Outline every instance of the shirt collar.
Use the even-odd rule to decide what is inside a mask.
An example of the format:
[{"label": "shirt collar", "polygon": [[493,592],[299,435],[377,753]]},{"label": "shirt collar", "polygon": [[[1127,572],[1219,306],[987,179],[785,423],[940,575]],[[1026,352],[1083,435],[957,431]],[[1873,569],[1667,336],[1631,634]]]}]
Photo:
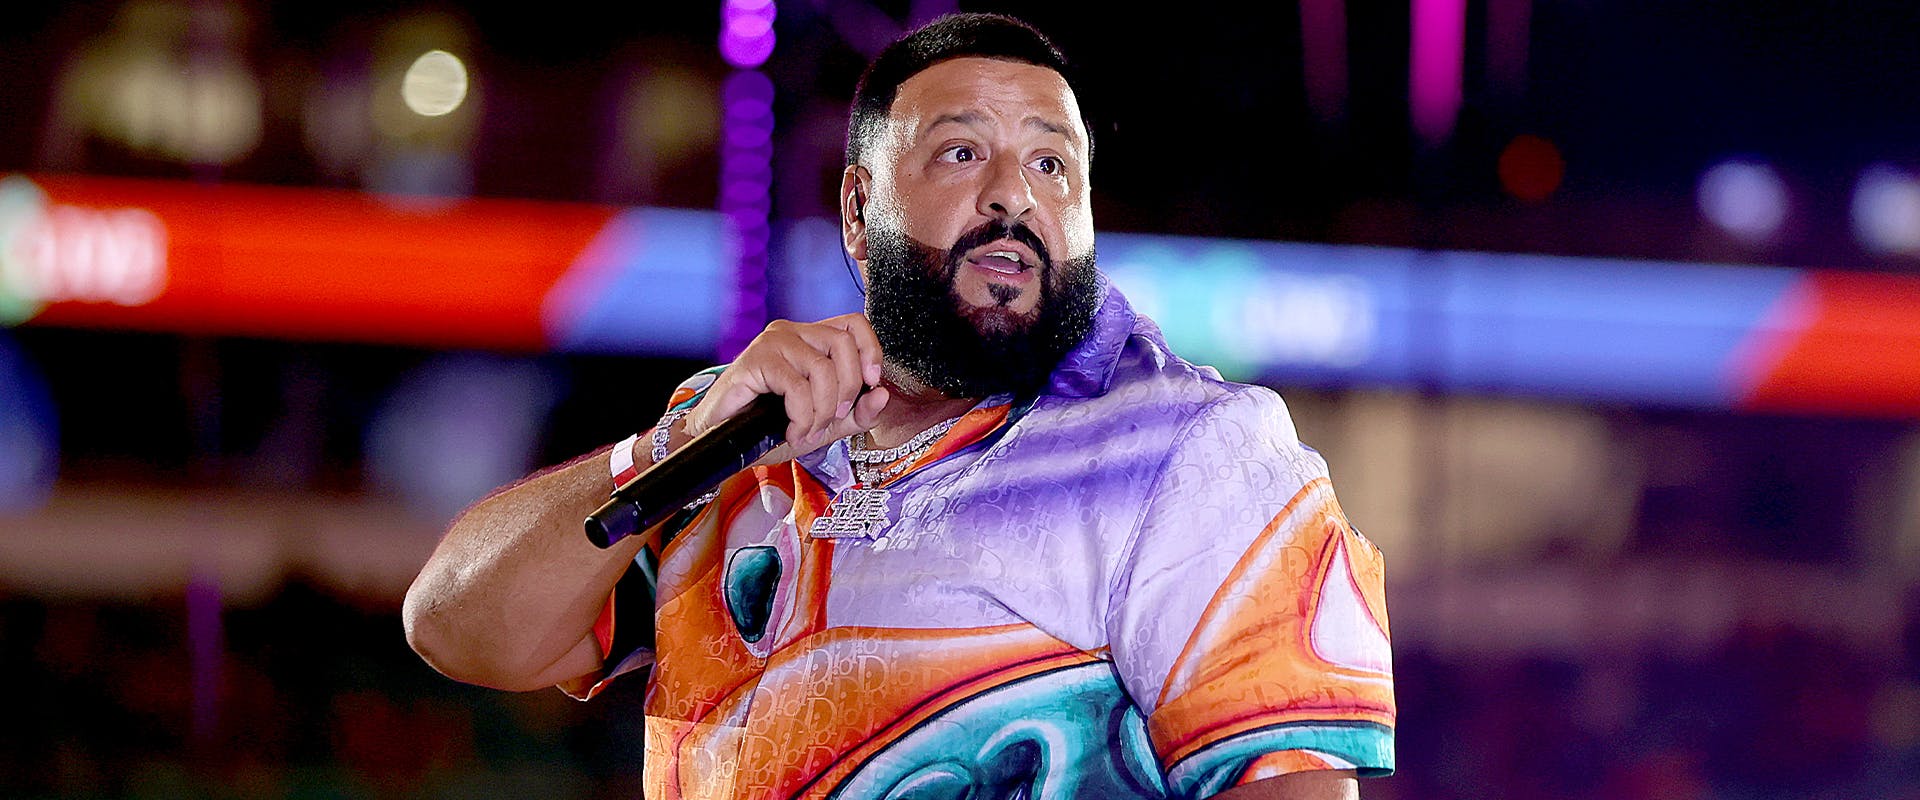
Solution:
[{"label": "shirt collar", "polygon": [[1050,376],[1048,385],[1043,394],[1070,397],[1094,397],[1102,395],[1109,389],[1119,357],[1129,337],[1135,333],[1140,320],[1119,290],[1102,273],[1095,273],[1102,298],[1088,333],[1077,346],[1066,354]]}]

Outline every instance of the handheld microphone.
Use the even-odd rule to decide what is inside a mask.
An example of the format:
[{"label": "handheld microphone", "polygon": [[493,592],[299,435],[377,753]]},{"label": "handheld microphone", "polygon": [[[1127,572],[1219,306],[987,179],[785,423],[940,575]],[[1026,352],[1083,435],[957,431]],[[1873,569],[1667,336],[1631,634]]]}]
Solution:
[{"label": "handheld microphone", "polygon": [[585,519],[585,532],[590,542],[603,549],[635,533],[642,532],[665,520],[732,475],[747,468],[784,441],[784,431],[788,423],[781,395],[763,394],[737,414],[696,437],[615,490],[609,500]]}]

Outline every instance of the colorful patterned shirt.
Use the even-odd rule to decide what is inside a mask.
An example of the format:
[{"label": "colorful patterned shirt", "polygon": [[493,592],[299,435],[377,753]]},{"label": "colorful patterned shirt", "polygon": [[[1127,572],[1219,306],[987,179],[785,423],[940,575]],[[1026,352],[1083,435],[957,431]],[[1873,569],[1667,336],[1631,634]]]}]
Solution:
[{"label": "colorful patterned shirt", "polygon": [[[589,697],[614,676],[651,664],[646,700],[645,788],[648,798],[1201,798],[1239,784],[1304,769],[1354,769],[1364,777],[1392,772],[1395,712],[1381,554],[1348,523],[1334,497],[1323,458],[1299,442],[1282,399],[1266,388],[1231,383],[1172,354],[1156,328],[1109,285],[1091,332],[1034,399],[991,398],[967,414],[916,467],[887,485],[890,522],[870,538],[814,539],[809,526],[854,478],[844,441],[789,462],[753,468],[727,479],[714,500],[658,526],[596,626],[608,667],[597,684],[573,688]],[[683,384],[673,401],[691,407],[718,369]]]}]

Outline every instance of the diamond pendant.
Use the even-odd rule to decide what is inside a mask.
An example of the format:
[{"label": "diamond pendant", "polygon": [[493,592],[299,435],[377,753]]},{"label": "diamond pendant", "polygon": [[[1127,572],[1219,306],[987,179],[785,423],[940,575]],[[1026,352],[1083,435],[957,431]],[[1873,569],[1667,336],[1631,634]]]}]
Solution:
[{"label": "diamond pendant", "polygon": [[842,538],[871,537],[889,521],[886,503],[889,495],[887,489],[862,487],[856,484],[840,491],[831,501],[826,515],[816,518],[810,526],[810,535],[815,538],[836,539]]}]

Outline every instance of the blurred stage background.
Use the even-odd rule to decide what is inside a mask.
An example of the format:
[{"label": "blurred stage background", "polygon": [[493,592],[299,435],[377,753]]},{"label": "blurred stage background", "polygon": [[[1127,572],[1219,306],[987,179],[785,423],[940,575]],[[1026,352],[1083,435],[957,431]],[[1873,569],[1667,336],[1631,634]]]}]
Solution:
[{"label": "blurred stage background", "polygon": [[726,356],[771,317],[816,318],[855,306],[831,217],[848,100],[861,65],[905,25],[953,9],[1017,12],[1047,30],[1080,65],[1098,140],[1094,195],[1102,264],[1190,357],[1281,390],[1306,441],[1327,455],[1350,517],[1388,552],[1400,703],[1399,776],[1363,786],[1368,798],[1703,798],[1920,797],[1920,381],[1920,6],[1887,0],[1847,3],[1459,0],[1162,5],[1135,12],[1096,2],[975,4],[806,0],[614,5],[107,1],[12,4],[0,18],[0,672],[0,795],[14,797],[638,797],[641,685],[618,684],[595,703],[476,690],[436,676],[405,648],[397,613],[403,590],[453,513],[494,486],[646,427],[677,380]]}]

